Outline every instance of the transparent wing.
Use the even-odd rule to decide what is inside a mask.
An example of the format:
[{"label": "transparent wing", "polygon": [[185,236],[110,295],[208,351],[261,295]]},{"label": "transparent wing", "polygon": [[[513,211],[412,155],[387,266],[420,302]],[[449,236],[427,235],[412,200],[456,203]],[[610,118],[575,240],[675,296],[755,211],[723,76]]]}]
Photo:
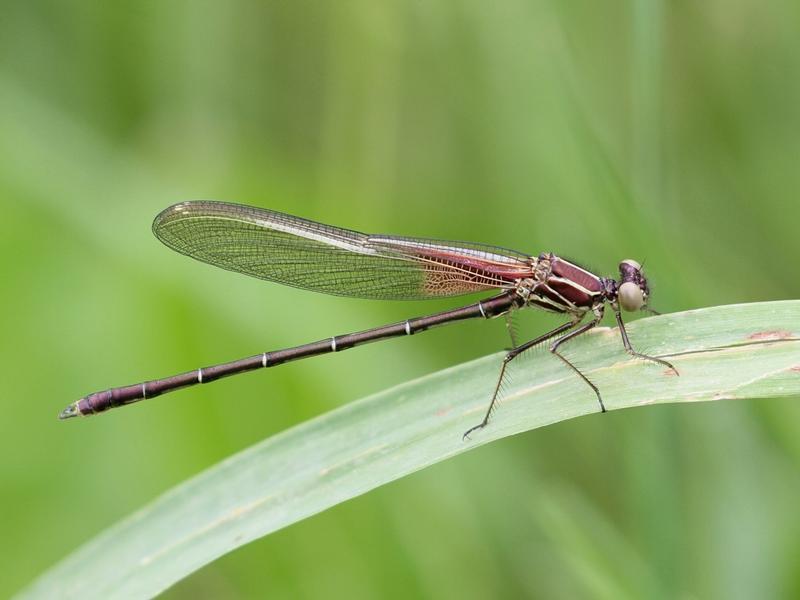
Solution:
[{"label": "transparent wing", "polygon": [[153,233],[165,244],[176,251],[201,261],[229,270],[286,285],[330,294],[373,299],[420,299],[465,294],[483,290],[513,287],[514,280],[530,275],[531,259],[520,253],[486,245],[366,234],[327,225],[269,210],[221,202],[198,201],[181,203],[165,209],[153,222]]}]

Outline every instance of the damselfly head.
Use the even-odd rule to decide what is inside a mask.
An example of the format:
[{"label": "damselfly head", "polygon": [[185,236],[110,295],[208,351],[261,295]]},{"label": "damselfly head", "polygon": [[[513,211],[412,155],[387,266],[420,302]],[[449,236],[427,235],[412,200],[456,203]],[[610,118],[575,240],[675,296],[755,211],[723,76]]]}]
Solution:
[{"label": "damselfly head", "polygon": [[649,293],[649,288],[640,263],[631,259],[626,259],[621,262],[619,266],[620,274],[620,281],[618,289],[618,302],[622,309],[626,311],[636,311],[645,308],[647,304]]}]

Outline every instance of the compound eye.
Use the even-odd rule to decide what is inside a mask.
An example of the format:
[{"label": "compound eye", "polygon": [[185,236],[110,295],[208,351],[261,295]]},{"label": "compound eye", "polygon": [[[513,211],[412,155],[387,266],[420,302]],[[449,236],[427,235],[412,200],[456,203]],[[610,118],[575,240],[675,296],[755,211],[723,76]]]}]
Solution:
[{"label": "compound eye", "polygon": [[640,263],[632,259],[625,259],[620,263],[620,267],[621,269],[623,265],[626,265],[632,268],[637,271],[641,271],[642,267]]},{"label": "compound eye", "polygon": [[642,290],[639,285],[632,282],[625,282],[620,287],[618,291],[618,297],[621,307],[626,311],[639,311],[644,305],[644,295]]}]

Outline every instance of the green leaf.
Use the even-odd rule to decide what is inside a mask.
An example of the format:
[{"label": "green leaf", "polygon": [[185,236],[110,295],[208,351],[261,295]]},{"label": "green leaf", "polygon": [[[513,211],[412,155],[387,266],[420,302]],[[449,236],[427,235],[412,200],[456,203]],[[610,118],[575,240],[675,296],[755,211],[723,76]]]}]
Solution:
[{"label": "green leaf", "polygon": [[[586,414],[601,420],[594,393],[559,361],[542,349],[520,360],[491,424],[464,442],[461,433],[481,420],[497,377],[502,354],[497,354],[439,372],[357,401],[288,430],[226,460],[173,489],[83,546],[23,591],[21,597],[72,597],[76,598],[151,597],[215,559],[251,541],[436,462],[500,438]],[[800,300],[708,308],[638,320],[627,327],[633,344],[639,351],[669,359],[681,373],[678,377],[661,366],[630,358],[623,350],[618,329],[600,328],[564,347],[567,355],[600,388],[609,411],[659,403],[800,395]]]}]

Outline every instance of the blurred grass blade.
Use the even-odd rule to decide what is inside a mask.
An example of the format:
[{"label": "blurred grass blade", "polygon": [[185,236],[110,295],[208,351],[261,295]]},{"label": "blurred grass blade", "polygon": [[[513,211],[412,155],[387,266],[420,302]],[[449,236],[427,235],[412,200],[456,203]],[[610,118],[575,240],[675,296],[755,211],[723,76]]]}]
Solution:
[{"label": "blurred grass blade", "polygon": [[[460,434],[481,419],[497,376],[500,354],[442,371],[352,403],[271,438],[215,466],[179,486],[77,550],[21,593],[21,597],[100,598],[153,596],[213,560],[253,540],[424,467],[496,439],[597,411],[595,396],[565,366],[543,351],[523,362],[524,368],[518,368],[491,425],[464,443]],[[633,343],[640,351],[669,358],[681,372],[678,378],[661,367],[630,359],[622,350],[618,330],[602,328],[576,341],[566,352],[601,389],[609,410],[659,403],[800,395],[800,300],[709,308],[639,320],[628,328]]]}]

